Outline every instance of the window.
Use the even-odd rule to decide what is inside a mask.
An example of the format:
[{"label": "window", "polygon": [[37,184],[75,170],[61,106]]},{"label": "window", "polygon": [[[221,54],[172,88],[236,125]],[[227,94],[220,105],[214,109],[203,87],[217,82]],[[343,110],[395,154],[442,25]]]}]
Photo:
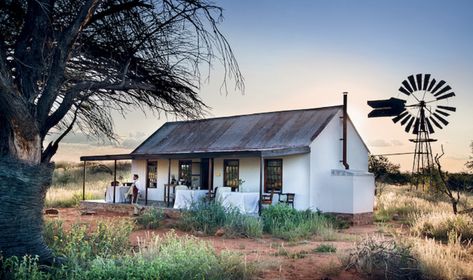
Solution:
[{"label": "window", "polygon": [[192,172],[192,161],[190,160],[180,160],[179,163],[179,180],[184,184],[188,186],[192,185],[191,184]]},{"label": "window", "polygon": [[282,190],[282,159],[266,159],[265,162],[265,166],[264,170],[265,174],[265,192],[281,192]]},{"label": "window", "polygon": [[157,161],[148,161],[147,164],[147,172],[148,172],[147,176],[147,180],[148,188],[157,188]]},{"label": "window", "polygon": [[224,186],[235,188],[239,188],[239,160],[224,160]]}]

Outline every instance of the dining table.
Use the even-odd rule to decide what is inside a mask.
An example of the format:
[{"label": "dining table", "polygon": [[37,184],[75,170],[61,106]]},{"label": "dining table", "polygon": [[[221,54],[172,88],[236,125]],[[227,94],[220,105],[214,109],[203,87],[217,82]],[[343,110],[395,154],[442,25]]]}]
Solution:
[{"label": "dining table", "polygon": [[173,208],[176,209],[189,209],[193,204],[198,202],[200,200],[207,195],[208,191],[209,190],[192,190],[176,189],[175,194],[175,199]]},{"label": "dining table", "polygon": [[257,214],[259,207],[258,203],[259,199],[259,192],[217,192],[216,199],[226,208],[234,208],[238,210],[243,214]]},{"label": "dining table", "polygon": [[[126,194],[128,191],[130,187],[126,186],[116,186],[115,192],[115,203],[125,203],[126,201]],[[106,191],[105,200],[108,203],[112,203],[114,202],[113,200],[114,186],[109,186]]]}]

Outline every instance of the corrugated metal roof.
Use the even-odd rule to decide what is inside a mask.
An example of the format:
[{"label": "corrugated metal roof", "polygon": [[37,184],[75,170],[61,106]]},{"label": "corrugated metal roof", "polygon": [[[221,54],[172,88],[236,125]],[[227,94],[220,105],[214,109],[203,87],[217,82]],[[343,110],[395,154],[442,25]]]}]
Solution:
[{"label": "corrugated metal roof", "polygon": [[220,152],[264,151],[290,149],[295,151],[299,148],[308,148],[310,144],[342,107],[338,106],[297,110],[262,113],[188,121],[167,122],[130,154],[132,155],[155,154],[211,153]]}]

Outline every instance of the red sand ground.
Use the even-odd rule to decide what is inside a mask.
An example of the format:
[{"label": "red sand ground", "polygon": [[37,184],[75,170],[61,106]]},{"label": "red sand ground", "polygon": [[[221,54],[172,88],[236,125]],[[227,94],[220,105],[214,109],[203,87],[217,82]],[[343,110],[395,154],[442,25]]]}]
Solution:
[{"label": "red sand ground", "polygon": [[[365,235],[374,233],[377,229],[372,225],[367,226],[356,226],[340,232],[341,237],[334,241],[323,241],[312,240],[297,242],[288,242],[267,236],[258,239],[213,237],[198,237],[199,239],[207,241],[218,251],[227,250],[241,254],[248,263],[257,262],[261,270],[258,279],[363,279],[358,275],[351,272],[345,271],[335,276],[330,275],[329,268],[340,264],[337,254],[323,253],[314,253],[313,249],[322,243],[329,243],[336,247],[338,253],[352,248],[356,239]],[[98,221],[112,221],[122,219],[132,219],[129,215],[109,212],[98,212],[93,215],[82,215],[78,209],[73,208],[59,209],[59,216],[49,216],[49,218],[62,220],[66,229],[75,223],[87,223],[94,227]],[[130,242],[136,246],[138,238],[144,239],[154,235],[162,236],[174,229],[169,229],[175,221],[167,219],[162,227],[156,230],[138,230],[133,232],[130,237]],[[189,234],[175,229],[176,235],[183,236]]]}]

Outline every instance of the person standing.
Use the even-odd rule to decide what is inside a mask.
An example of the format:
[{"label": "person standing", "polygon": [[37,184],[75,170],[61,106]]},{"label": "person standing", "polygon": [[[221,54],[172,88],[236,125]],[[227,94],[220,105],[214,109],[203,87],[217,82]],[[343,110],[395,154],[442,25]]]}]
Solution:
[{"label": "person standing", "polygon": [[133,175],[133,180],[132,184],[129,189],[126,195],[130,198],[130,203],[133,204],[137,202],[140,191],[139,186],[139,180],[138,182],[139,176],[136,174]]}]

